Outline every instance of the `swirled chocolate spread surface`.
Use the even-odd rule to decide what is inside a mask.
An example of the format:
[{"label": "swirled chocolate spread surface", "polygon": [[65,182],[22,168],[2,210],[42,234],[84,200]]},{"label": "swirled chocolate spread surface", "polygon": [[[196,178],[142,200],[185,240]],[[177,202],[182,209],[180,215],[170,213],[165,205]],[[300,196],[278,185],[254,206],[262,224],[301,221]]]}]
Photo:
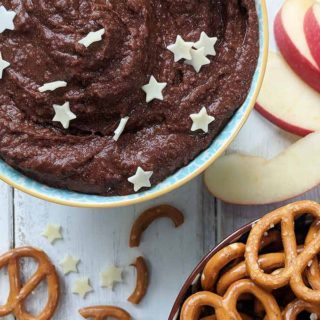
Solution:
[{"label": "swirled chocolate spread surface", "polygon": [[[54,187],[65,188],[81,192],[105,195],[122,195],[134,193],[134,185],[127,180],[134,175],[139,167],[151,173],[150,185],[155,185],[195,158],[201,151],[205,150],[246,98],[258,58],[258,20],[254,0],[35,0],[0,0],[0,6],[15,13],[13,30],[7,29],[0,33],[0,49],[2,60],[11,64],[4,69],[0,84],[0,155],[8,164],[32,178]],[[211,61],[198,72],[183,60],[174,63],[174,55],[167,47],[175,42],[178,34],[187,42],[197,42],[203,31],[210,37],[217,37],[216,55],[206,57]],[[163,100],[155,99],[148,103],[142,87],[148,83],[152,75],[159,82],[167,84],[163,91]],[[199,113],[203,106],[215,120],[211,122],[207,133],[201,130],[191,131],[192,121],[190,115]],[[70,111],[75,117],[65,129],[59,121],[53,121],[55,114],[54,104],[62,106],[69,102]],[[105,33],[87,47],[80,42],[91,32],[96,32],[103,29]],[[62,80],[67,84],[50,91],[41,92],[42,85]],[[120,138],[115,142],[114,132],[119,125],[121,118],[129,117]]]}]

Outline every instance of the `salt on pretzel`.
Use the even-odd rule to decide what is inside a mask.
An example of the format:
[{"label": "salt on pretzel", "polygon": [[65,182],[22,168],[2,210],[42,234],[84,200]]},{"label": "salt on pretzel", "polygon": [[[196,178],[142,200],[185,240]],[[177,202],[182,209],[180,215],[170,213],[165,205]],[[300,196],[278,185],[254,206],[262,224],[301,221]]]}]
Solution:
[{"label": "salt on pretzel", "polygon": [[[50,320],[53,316],[59,301],[59,279],[55,267],[50,261],[47,255],[43,251],[30,247],[20,247],[12,250],[0,256],[0,269],[7,266],[9,278],[10,289],[7,301],[4,305],[0,306],[0,317],[1,317],[11,314],[20,320]],[[28,297],[39,284],[46,279],[48,290],[48,298],[47,303],[39,315],[33,315],[27,312],[24,306],[24,303]],[[33,258],[38,264],[38,268],[28,281],[23,284],[21,283],[20,266],[19,260],[22,258]]]},{"label": "salt on pretzel", "polygon": [[[314,290],[306,286],[303,280],[303,273],[308,264],[320,251],[320,233],[317,233],[312,241],[305,246],[303,251],[298,255],[298,252],[294,227],[294,222],[295,218],[305,214],[310,214],[316,219],[320,219],[320,205],[312,201],[300,201],[280,208],[268,214],[259,220],[250,232],[247,242],[245,255],[247,268],[251,279],[256,283],[271,290],[279,288],[284,286],[290,284],[292,290],[299,299],[312,303],[320,303],[320,290]],[[261,241],[263,234],[268,231],[271,225],[275,225],[281,223],[281,231],[285,257],[285,266],[278,274],[265,274],[259,265],[258,260],[259,245]]]},{"label": "salt on pretzel", "polygon": [[299,314],[303,312],[304,311],[315,314],[320,320],[320,307],[319,305],[311,304],[307,302],[297,299],[287,305],[285,309],[283,311],[283,320],[296,320]]},{"label": "salt on pretzel", "polygon": [[221,270],[232,261],[239,258],[243,258],[245,250],[245,244],[241,243],[233,243],[224,248],[218,252],[209,260],[204,269],[201,278],[201,284],[203,289],[207,291],[213,291],[216,281]]},{"label": "salt on pretzel", "polygon": [[[207,316],[200,319],[202,320],[217,320],[217,317],[215,315],[211,315],[209,316]],[[245,314],[241,313],[239,313],[241,317],[242,320],[253,320],[252,317],[249,316]]]},{"label": "salt on pretzel", "polygon": [[143,257],[138,257],[134,263],[132,265],[136,267],[137,273],[137,277],[136,286],[134,291],[128,299],[128,301],[134,304],[139,304],[146,294],[148,289],[149,283],[149,273],[147,265]]},{"label": "salt on pretzel", "polygon": [[[306,271],[307,278],[309,283],[313,289],[320,290],[320,271],[318,258],[319,257],[315,256],[312,261],[308,262],[312,264],[307,267],[309,267]],[[320,225],[319,220],[315,220],[310,227],[307,236],[305,240],[305,244],[308,245],[314,238],[320,230]]]},{"label": "salt on pretzel", "polygon": [[130,238],[129,247],[137,247],[140,245],[140,241],[142,233],[148,228],[151,223],[160,218],[168,218],[172,220],[176,228],[183,224],[184,220],[184,217],[181,211],[174,207],[169,205],[160,205],[149,209],[143,212],[134,223],[131,231]]},{"label": "salt on pretzel", "polygon": [[[204,269],[202,274],[201,281],[202,288],[207,291],[213,291],[215,284],[221,270],[231,262],[238,259],[244,258],[245,248],[245,244],[241,243],[234,243],[229,245],[222,249],[218,252],[209,260]],[[264,235],[263,239],[260,245],[260,250],[274,243],[280,243],[281,239],[279,232],[274,230],[266,235]],[[242,278],[236,279],[238,280]]]},{"label": "salt on pretzel", "polygon": [[132,319],[129,313],[123,309],[113,306],[94,306],[92,307],[84,308],[79,310],[80,315],[84,318],[87,319],[89,318],[95,320],[105,320],[109,318],[110,317],[120,320],[130,320]]},{"label": "salt on pretzel", "polygon": [[[217,283],[217,288],[216,290],[219,295],[223,295],[232,284],[237,281],[248,277],[249,276],[246,265],[245,260],[224,273],[221,277]],[[267,271],[284,267],[285,261],[285,257],[284,253],[270,253],[259,256],[259,260],[258,263],[262,270]]]},{"label": "salt on pretzel", "polygon": [[216,319],[219,320],[240,320],[242,319],[237,310],[237,304],[238,300],[241,295],[249,293],[256,297],[264,306],[268,320],[281,320],[282,318],[280,309],[274,297],[268,292],[259,287],[250,280],[247,279],[238,281],[231,285],[223,297],[208,291],[204,291],[196,293],[189,297],[184,303],[181,311],[180,320],[191,320],[198,319],[202,308],[206,306],[215,309]]}]

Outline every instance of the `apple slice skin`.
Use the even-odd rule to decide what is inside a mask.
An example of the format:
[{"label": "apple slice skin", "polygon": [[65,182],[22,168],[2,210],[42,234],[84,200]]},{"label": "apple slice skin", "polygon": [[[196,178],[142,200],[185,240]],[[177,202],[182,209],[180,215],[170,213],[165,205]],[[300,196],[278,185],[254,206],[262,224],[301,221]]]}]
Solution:
[{"label": "apple slice skin", "polygon": [[287,131],[300,136],[305,136],[315,131],[320,131],[320,94],[309,86],[299,77],[292,70],[280,54],[270,51],[264,81],[256,103],[256,110],[267,119],[279,127]]},{"label": "apple slice skin", "polygon": [[262,106],[258,103],[255,104],[255,109],[265,118],[280,128],[286,131],[299,136],[303,137],[313,132],[312,130],[305,129],[294,125],[289,123],[269,112]]},{"label": "apple slice skin", "polygon": [[[319,22],[316,16],[315,11],[315,10],[319,10],[320,12],[320,5],[318,4],[314,4],[307,12],[305,16],[304,23],[304,30],[306,37],[308,45],[310,49],[312,55],[319,66],[320,68],[320,20]],[[316,7],[319,6],[319,8]]]},{"label": "apple slice skin", "polygon": [[282,8],[277,15],[275,19],[274,26],[274,32],[276,41],[279,49],[283,56],[294,71],[307,83],[316,90],[320,92],[320,70],[315,67],[296,47],[291,39],[287,33],[283,24],[281,12],[282,12],[283,8]]},{"label": "apple slice skin", "polygon": [[239,154],[232,154],[221,157],[205,172],[204,180],[209,192],[219,199],[231,204],[250,205],[261,205],[274,203],[290,199],[302,194],[316,186],[320,183],[320,168],[319,164],[320,154],[320,132],[315,132],[296,142],[273,159],[269,160],[263,158],[250,156]]}]

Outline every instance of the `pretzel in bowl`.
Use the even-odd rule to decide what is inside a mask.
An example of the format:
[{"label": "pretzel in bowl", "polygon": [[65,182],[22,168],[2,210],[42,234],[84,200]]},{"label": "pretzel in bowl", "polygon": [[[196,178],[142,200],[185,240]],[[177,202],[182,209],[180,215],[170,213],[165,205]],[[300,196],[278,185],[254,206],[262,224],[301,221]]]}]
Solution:
[{"label": "pretzel in bowl", "polygon": [[129,247],[138,247],[140,244],[142,234],[149,226],[153,222],[158,219],[163,218],[168,218],[172,220],[176,228],[183,224],[184,220],[184,217],[181,211],[174,207],[169,205],[160,205],[149,209],[143,212],[134,223],[131,231],[130,238]]},{"label": "pretzel in bowl", "polygon": [[80,315],[84,318],[86,319],[101,320],[106,320],[110,317],[120,320],[130,320],[132,319],[129,313],[123,309],[113,306],[94,306],[92,307],[84,308],[79,310]]},{"label": "pretzel in bowl", "polygon": [[[47,255],[43,251],[30,247],[20,247],[12,250],[0,256],[0,269],[7,266],[9,278],[10,289],[7,301],[4,305],[0,306],[0,317],[12,314],[19,320],[50,320],[53,316],[59,301],[59,279],[55,267],[50,261]],[[42,311],[37,315],[33,315],[26,311],[24,304],[28,297],[39,284],[45,280],[47,281],[48,291],[48,300]],[[36,271],[26,283],[22,284],[21,279],[19,260],[22,258],[32,258],[38,263],[38,267]]]},{"label": "pretzel in bowl", "polygon": [[[246,262],[248,271],[251,278],[254,282],[262,286],[271,290],[279,288],[289,284],[297,297],[302,300],[312,303],[320,303],[320,290],[308,288],[303,280],[303,274],[310,261],[312,261],[320,251],[320,233],[316,233],[311,241],[305,245],[302,252],[298,255],[298,249],[295,232],[294,225],[295,218],[302,216],[307,214],[313,216],[316,220],[320,219],[320,205],[312,201],[302,201],[293,203],[278,209],[266,215],[258,221],[252,229],[247,240],[246,251]],[[273,226],[281,223],[281,231],[285,257],[285,266],[278,274],[267,274],[263,272],[258,262],[259,247],[263,234],[268,231],[271,225]]]},{"label": "pretzel in bowl", "polygon": [[[213,256],[211,258],[205,266],[202,275],[201,280],[201,284],[203,289],[209,291],[213,291],[217,279],[222,269],[228,265],[232,262],[239,262],[235,264],[238,266],[244,258],[246,244],[239,242],[228,245],[224,248],[218,252]],[[279,232],[275,230],[264,235],[260,245],[260,249],[263,249],[274,244],[279,245],[281,238]],[[241,270],[241,272],[237,280],[239,280],[246,277],[244,270]],[[275,262],[273,259],[269,267],[267,264],[265,267],[271,268]],[[236,277],[237,271],[233,272]],[[243,263],[239,265],[241,265],[243,269]],[[280,263],[280,267],[284,264]],[[219,295],[222,293],[217,291]],[[276,265],[279,265],[277,262]],[[228,285],[226,288],[230,286]]]},{"label": "pretzel in bowl", "polygon": [[287,305],[282,314],[283,316],[283,320],[296,320],[299,314],[305,311],[309,313],[314,315],[314,317],[309,316],[311,317],[308,319],[320,319],[320,307],[319,305],[311,304],[307,302],[297,299]]},{"label": "pretzel in bowl", "polygon": [[268,292],[259,287],[250,280],[245,279],[236,282],[230,286],[223,297],[208,291],[204,291],[196,293],[189,297],[184,303],[181,311],[180,320],[194,320],[199,319],[200,314],[203,307],[209,307],[215,309],[215,315],[217,320],[241,320],[242,318],[237,309],[238,298],[244,294],[251,294],[261,302],[265,310],[268,320],[281,320],[282,318],[280,309],[274,297]]}]

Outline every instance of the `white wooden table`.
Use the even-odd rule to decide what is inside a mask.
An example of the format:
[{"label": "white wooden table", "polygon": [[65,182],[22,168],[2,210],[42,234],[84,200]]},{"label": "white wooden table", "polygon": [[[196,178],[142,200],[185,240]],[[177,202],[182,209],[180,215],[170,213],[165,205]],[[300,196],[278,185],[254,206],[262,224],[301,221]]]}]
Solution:
[{"label": "white wooden table", "polygon": [[[77,312],[80,307],[102,304],[110,304],[123,307],[133,314],[134,319],[145,320],[166,320],[176,295],[184,281],[203,255],[219,241],[238,227],[280,205],[242,207],[225,204],[213,198],[204,188],[201,177],[178,190],[155,201],[131,207],[109,210],[74,209],[47,203],[10,188],[2,183],[0,185],[0,201],[1,205],[0,226],[0,252],[4,252],[13,247],[31,245],[44,249],[59,269],[59,262],[67,253],[81,258],[78,274],[71,274],[66,277],[59,271],[61,277],[62,293],[60,304],[54,319],[59,320],[81,319]],[[297,137],[285,133],[262,118],[255,111],[228,152],[238,150],[256,155],[271,157],[295,141]],[[165,220],[158,221],[151,226],[144,235],[140,249],[128,249],[128,239],[131,226],[137,215],[150,206],[162,203],[173,204],[185,213],[186,220],[184,225],[178,229],[174,229],[169,221]],[[134,307],[125,301],[135,285],[135,276],[133,268],[128,266],[140,254],[145,256],[151,268],[151,282],[148,295],[140,306]],[[111,264],[125,268],[124,283],[115,286],[114,291],[99,287],[99,273]],[[84,300],[70,292],[75,279],[88,275],[95,291]],[[64,239],[57,241],[52,247],[40,234],[49,222],[62,225]],[[44,298],[37,292],[28,303],[30,310],[38,310]],[[283,0],[269,0],[270,21]],[[320,189],[316,188],[301,197],[320,200]],[[24,269],[31,273],[31,263],[26,263]],[[2,293],[7,292],[6,286],[2,285]],[[2,269],[0,277],[6,277]],[[271,38],[271,47],[275,42]],[[38,290],[44,292],[44,286]],[[11,319],[10,316],[3,319]]]}]

